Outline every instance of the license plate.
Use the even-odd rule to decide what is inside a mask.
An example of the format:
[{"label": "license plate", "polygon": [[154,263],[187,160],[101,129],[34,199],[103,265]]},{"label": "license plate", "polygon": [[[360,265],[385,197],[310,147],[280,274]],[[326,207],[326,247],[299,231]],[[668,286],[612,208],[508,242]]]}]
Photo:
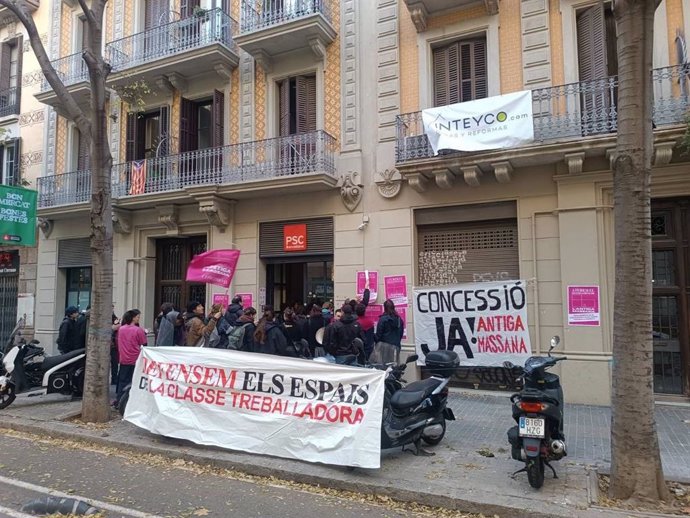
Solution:
[{"label": "license plate", "polygon": [[524,437],[528,437],[543,438],[545,435],[545,420],[542,418],[534,418],[520,417],[519,422],[519,436]]}]

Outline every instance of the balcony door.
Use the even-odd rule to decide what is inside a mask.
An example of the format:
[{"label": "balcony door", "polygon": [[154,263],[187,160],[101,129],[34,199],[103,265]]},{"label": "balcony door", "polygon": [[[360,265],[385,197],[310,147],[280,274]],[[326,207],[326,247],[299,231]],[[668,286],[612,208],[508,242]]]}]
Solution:
[{"label": "balcony door", "polygon": [[22,53],[23,39],[21,35],[11,40],[0,44],[0,117],[19,113],[21,90],[22,62],[23,51]]},{"label": "balcony door", "polygon": [[653,302],[652,325],[654,349],[653,359],[654,367],[654,388],[657,393],[672,394],[690,394],[690,340],[689,336],[690,274],[690,199],[653,202],[652,208],[652,249]]},{"label": "balcony door", "polygon": [[144,50],[145,60],[149,60],[163,55],[167,53],[171,38],[173,34],[167,25],[170,21],[171,10],[170,9],[169,0],[144,0]]},{"label": "balcony door", "polygon": [[[127,163],[125,169],[127,189],[128,194],[142,194],[146,192],[158,192],[174,188],[174,169],[166,158],[170,142],[168,133],[169,121],[169,108],[167,105],[142,114],[138,113],[129,113],[127,117],[126,140],[126,159]],[[145,188],[132,191],[131,187],[133,175],[143,175]]]},{"label": "balcony door", "polygon": [[617,128],[616,106],[617,102],[617,88],[613,80],[609,79],[617,76],[618,70],[615,21],[610,4],[599,3],[593,6],[578,11],[576,16],[577,24],[578,65],[580,84],[580,102],[582,135],[590,135],[615,132]]},{"label": "balcony door", "polygon": [[279,147],[279,163],[276,169],[278,175],[289,175],[315,171],[317,167],[316,161],[317,155],[316,142],[312,136],[317,127],[316,75],[302,75],[285,79],[279,83],[279,132],[281,137]]},{"label": "balcony door", "polygon": [[185,185],[204,183],[220,183],[222,179],[224,144],[224,93],[216,90],[212,97],[193,101],[188,99],[182,98],[180,114],[180,152],[184,154],[180,155],[180,164],[181,176]]}]

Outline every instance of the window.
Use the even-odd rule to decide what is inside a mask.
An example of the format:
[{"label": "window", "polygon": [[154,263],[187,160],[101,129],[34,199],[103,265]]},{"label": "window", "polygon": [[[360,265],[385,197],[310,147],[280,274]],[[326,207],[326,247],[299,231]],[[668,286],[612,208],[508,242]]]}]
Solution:
[{"label": "window", "polygon": [[20,178],[19,162],[20,150],[20,140],[18,139],[11,139],[0,144],[0,183],[6,185],[18,185]]},{"label": "window", "polygon": [[616,43],[616,36],[615,21],[610,4],[598,4],[578,11],[576,16],[577,22],[578,68],[580,81],[595,80],[617,75],[618,69]]},{"label": "window", "polygon": [[91,286],[92,282],[91,267],[79,267],[75,268],[69,268],[65,269],[67,282],[66,297],[66,302],[65,307],[72,306],[76,306],[81,310],[85,310],[90,306],[91,296]]},{"label": "window", "polygon": [[196,101],[182,98],[180,114],[180,152],[186,152],[223,146],[224,142],[224,93],[219,91],[214,91],[213,98]]},{"label": "window", "polygon": [[198,120],[197,135],[198,149],[205,149],[213,146],[213,132],[212,101],[208,100],[197,104],[197,122]]},{"label": "window", "polygon": [[168,106],[164,106],[157,110],[148,112],[142,115],[132,113],[128,113],[127,124],[126,159],[129,162],[134,160],[149,159],[158,156],[165,156],[167,153],[167,143],[168,116],[169,110]]},{"label": "window", "polygon": [[460,40],[447,45],[433,49],[434,106],[441,106],[478,99],[485,98],[488,94],[486,36]]},{"label": "window", "polygon": [[316,93],[316,75],[305,75],[285,79],[279,83],[279,135],[283,136],[316,131],[317,122]]},{"label": "window", "polygon": [[20,36],[9,41],[0,44],[0,117],[8,115],[19,114],[21,87],[23,38]]}]

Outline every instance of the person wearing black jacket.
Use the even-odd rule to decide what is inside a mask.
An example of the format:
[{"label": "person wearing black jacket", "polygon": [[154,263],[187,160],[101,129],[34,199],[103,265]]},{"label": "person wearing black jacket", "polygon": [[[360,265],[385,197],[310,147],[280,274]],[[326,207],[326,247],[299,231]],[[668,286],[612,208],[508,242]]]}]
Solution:
[{"label": "person wearing black jacket", "polygon": [[267,354],[280,355],[285,355],[287,344],[287,340],[285,334],[278,323],[274,322],[274,314],[272,310],[265,310],[263,315],[254,333],[254,344],[255,352]]},{"label": "person wearing black jacket", "polygon": [[306,339],[307,339],[312,357],[314,357],[316,348],[321,346],[316,339],[316,334],[318,330],[328,325],[328,323],[322,312],[322,308],[316,304],[311,307],[311,311],[306,323]]},{"label": "person wearing black jacket", "polygon": [[78,349],[79,339],[79,330],[76,321],[79,315],[79,311],[77,307],[73,306],[68,306],[65,311],[65,316],[60,326],[57,341],[58,349],[61,354],[65,354],[74,350]]},{"label": "person wearing black jacket", "polygon": [[361,326],[353,312],[352,308],[349,304],[345,304],[342,309],[342,315],[341,319],[333,323],[328,334],[328,340],[325,344],[326,351],[334,356],[337,363],[346,363],[348,355],[358,356],[361,352],[354,341],[357,337],[364,342],[364,335]]}]

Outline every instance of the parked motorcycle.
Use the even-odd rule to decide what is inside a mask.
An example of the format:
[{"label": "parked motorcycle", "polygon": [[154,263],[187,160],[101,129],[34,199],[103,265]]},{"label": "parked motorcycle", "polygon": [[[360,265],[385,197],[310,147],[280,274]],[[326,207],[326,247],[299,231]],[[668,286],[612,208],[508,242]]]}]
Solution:
[{"label": "parked motorcycle", "polygon": [[426,454],[420,447],[422,441],[431,446],[441,443],[446,431],[446,421],[456,420],[452,410],[447,407],[448,385],[450,378],[459,365],[458,355],[453,351],[442,350],[430,352],[426,356],[426,365],[433,376],[429,378],[404,385],[402,377],[408,363],[412,363],[419,359],[417,355],[410,356],[404,364],[388,366],[385,385],[382,427],[381,432],[382,448],[386,449],[400,446],[404,449],[411,444],[415,455]]},{"label": "parked motorcycle", "polygon": [[[564,422],[564,398],[559,376],[546,371],[567,357],[552,357],[551,352],[560,342],[560,337],[554,336],[551,341],[547,357],[533,356],[526,360],[523,375],[524,383],[522,391],[511,396],[513,418],[519,424],[508,430],[508,439],[511,445],[511,458],[525,463],[524,467],[513,474],[513,476],[526,471],[530,486],[538,489],[543,485],[545,466],[549,466],[555,478],[559,478],[550,462],[562,458],[567,455],[563,426]],[[506,367],[513,367],[508,361]]]},{"label": "parked motorcycle", "polygon": [[3,371],[0,377],[0,410],[7,407],[15,400],[17,393],[27,393],[34,395],[57,393],[68,395],[79,396],[83,393],[85,361],[85,349],[78,349],[65,354],[53,356],[46,355],[38,340],[31,340],[28,344],[21,336],[21,326],[19,322],[6,346],[2,361]]}]

